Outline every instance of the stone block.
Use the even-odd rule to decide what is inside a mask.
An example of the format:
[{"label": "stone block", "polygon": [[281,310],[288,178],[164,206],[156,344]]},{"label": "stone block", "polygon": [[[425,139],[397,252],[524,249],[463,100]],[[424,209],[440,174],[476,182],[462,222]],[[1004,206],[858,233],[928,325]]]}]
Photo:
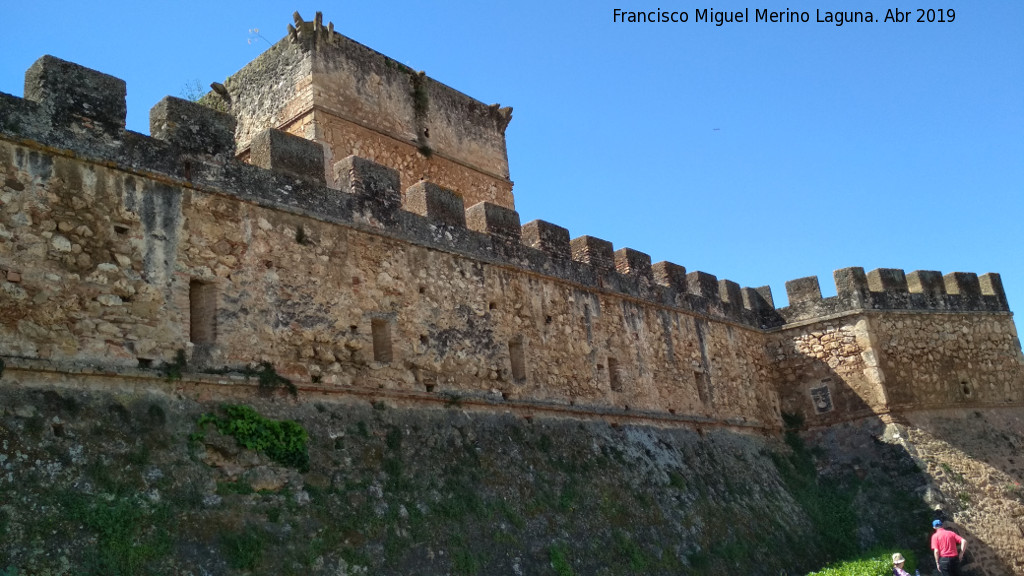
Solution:
[{"label": "stone block", "polygon": [[774,310],[774,305],[770,289],[767,285],[759,288],[753,288],[745,287],[741,289],[742,304],[744,308],[756,312]]},{"label": "stone block", "polygon": [[24,97],[41,105],[55,125],[70,125],[74,122],[84,119],[108,132],[123,130],[126,122],[126,85],[123,80],[52,56],[46,55],[37,60],[25,73]]},{"label": "stone block", "polygon": [[629,248],[622,248],[614,252],[614,258],[616,270],[622,274],[635,276],[653,279],[652,272],[651,258],[648,254]]},{"label": "stone block", "polygon": [[686,293],[686,271],[685,267],[666,261],[662,261],[652,265],[652,272],[654,280],[657,284],[670,287],[681,293]]},{"label": "stone block", "polygon": [[357,156],[349,156],[335,163],[333,170],[336,184],[341,191],[375,203],[383,210],[391,211],[398,210],[401,206],[400,177],[398,171]]},{"label": "stone block", "polygon": [[687,292],[699,296],[709,299],[715,300],[719,299],[718,280],[716,276],[700,271],[695,271],[687,274],[686,280]]},{"label": "stone block", "polygon": [[404,206],[407,211],[422,215],[435,222],[461,228],[466,228],[466,214],[462,198],[450,190],[429,182],[420,182],[407,189],[405,195]]},{"label": "stone block", "polygon": [[869,290],[873,292],[883,292],[904,294],[908,292],[908,286],[905,274],[902,269],[887,269],[881,268],[870,271],[867,275],[867,279]]},{"label": "stone block", "polygon": [[790,306],[801,303],[821,300],[821,295],[819,282],[817,276],[810,276],[793,280],[787,281],[785,285]]},{"label": "stone block", "polygon": [[570,243],[572,255],[572,259],[581,262],[589,264],[601,270],[615,270],[615,264],[614,252],[612,243],[599,238],[585,235],[572,239]]},{"label": "stone block", "polygon": [[150,112],[150,132],[152,137],[165,141],[183,150],[190,152],[214,155],[235,156],[235,133],[236,121],[233,116],[183,99],[167,96],[155,105]]},{"label": "stone block", "polygon": [[1008,304],[1001,279],[1001,276],[997,273],[987,273],[979,276],[979,285],[982,296],[990,296],[994,297],[1001,310],[1008,310]]},{"label": "stone block", "polygon": [[325,185],[325,164],[323,147],[318,143],[277,129],[266,129],[253,137],[250,146],[250,163],[257,166],[321,185]]},{"label": "stone block", "polygon": [[858,302],[862,302],[868,297],[869,289],[867,277],[862,267],[851,267],[835,270],[833,274],[838,296],[842,299],[851,299]]},{"label": "stone block", "polygon": [[521,226],[518,213],[505,207],[487,202],[480,202],[469,208],[466,213],[467,227],[472,230],[489,234],[507,240],[519,242],[521,238]]},{"label": "stone block", "polygon": [[572,258],[572,252],[568,230],[560,226],[541,220],[535,220],[522,226],[522,244],[541,250],[553,257],[568,260]]},{"label": "stone block", "polygon": [[740,287],[738,283],[725,279],[721,279],[718,283],[719,298],[725,303],[731,304],[738,307],[742,306],[743,301]]},{"label": "stone block", "polygon": [[906,275],[906,280],[907,286],[910,292],[923,294],[931,298],[940,298],[946,295],[946,287],[941,272],[936,271],[916,270]]},{"label": "stone block", "polygon": [[966,301],[975,302],[980,301],[981,293],[981,289],[978,277],[975,273],[954,272],[944,275],[944,281],[947,294],[955,295],[959,295]]}]

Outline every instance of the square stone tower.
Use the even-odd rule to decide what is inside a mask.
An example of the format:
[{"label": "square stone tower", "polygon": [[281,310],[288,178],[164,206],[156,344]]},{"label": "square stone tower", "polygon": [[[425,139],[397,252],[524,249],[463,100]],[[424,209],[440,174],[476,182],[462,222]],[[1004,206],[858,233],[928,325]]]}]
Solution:
[{"label": "square stone tower", "polygon": [[323,25],[320,12],[312,22],[306,22],[295,12],[295,26],[289,25],[287,36],[204,97],[201,103],[233,113],[237,120],[237,149],[242,160],[247,159],[252,138],[265,128],[277,128],[322,144],[325,152],[328,184],[334,183],[333,162],[353,154],[399,170],[404,191],[423,179],[451,190],[461,197],[466,207],[484,201],[514,209],[504,132],[511,119],[511,108],[486,105],[334,31],[333,24]]}]

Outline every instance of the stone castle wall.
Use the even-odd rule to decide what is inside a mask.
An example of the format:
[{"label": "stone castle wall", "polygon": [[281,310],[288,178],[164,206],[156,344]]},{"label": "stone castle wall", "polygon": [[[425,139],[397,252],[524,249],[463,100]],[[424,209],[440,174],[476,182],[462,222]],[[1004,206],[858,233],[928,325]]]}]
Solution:
[{"label": "stone castle wall", "polygon": [[575,414],[634,415],[670,422],[776,429],[784,412],[803,414],[810,425],[823,425],[896,408],[1019,403],[1023,380],[1020,348],[998,276],[852,269],[836,271],[838,296],[822,299],[816,277],[788,283],[789,307],[775,310],[769,290],[748,288],[667,262],[652,264],[648,255],[588,235],[570,240],[566,229],[539,220],[521,226],[514,210],[485,201],[465,209],[462,197],[427,182],[403,189],[398,171],[353,156],[326,167],[320,145],[271,128],[251,137],[248,164],[235,161],[235,119],[201,106],[168,97],[153,109],[150,137],[124,131],[124,82],[47,56],[29,70],[25,100],[0,94],[0,313],[0,353],[12,362],[41,362],[59,371],[74,363],[116,371],[169,363],[184,349],[195,367],[218,368],[265,362],[309,389],[375,391],[425,399],[453,395],[487,399],[496,406],[545,407]]}]

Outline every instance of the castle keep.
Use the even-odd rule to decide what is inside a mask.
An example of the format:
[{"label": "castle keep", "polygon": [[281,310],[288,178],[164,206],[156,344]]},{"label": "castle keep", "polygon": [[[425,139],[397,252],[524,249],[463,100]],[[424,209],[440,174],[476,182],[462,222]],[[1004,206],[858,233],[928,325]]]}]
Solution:
[{"label": "castle keep", "polygon": [[837,297],[822,298],[817,277],[787,282],[789,306],[776,309],[768,288],[750,288],[669,262],[652,263],[647,254],[538,220],[522,224],[515,210],[504,137],[512,110],[483,104],[336,33],[318,18],[312,22],[297,21],[287,37],[197,103],[167,97],[151,110],[150,136],[125,131],[125,82],[53,57],[43,57],[26,72],[24,99],[0,93],[0,352],[5,380],[115,384],[121,379],[163,381],[155,370],[185,352],[191,381],[225,393],[245,380],[209,371],[266,362],[305,392],[355,394],[424,404],[454,398],[481,408],[689,426],[776,431],[784,413],[802,414],[810,426],[824,426],[872,415],[929,408],[1020,405],[1024,391],[1021,347],[998,274],[847,268],[836,271]]}]

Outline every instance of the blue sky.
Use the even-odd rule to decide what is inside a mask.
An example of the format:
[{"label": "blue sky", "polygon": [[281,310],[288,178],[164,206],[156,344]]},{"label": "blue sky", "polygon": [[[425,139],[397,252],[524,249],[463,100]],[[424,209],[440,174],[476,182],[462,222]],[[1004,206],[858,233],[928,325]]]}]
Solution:
[{"label": "blue sky", "polygon": [[[2,10],[6,27],[0,41],[0,91],[22,96],[24,70],[42,54],[54,54],[127,80],[129,128],[148,134],[148,109],[166,94],[181,96],[190,84],[222,81],[269,46],[253,29],[272,43],[283,37],[294,9],[310,20],[318,9],[342,33],[482,101],[515,107],[506,136],[517,208],[523,222],[539,218],[567,227],[573,237],[587,234],[667,260],[754,287],[770,284],[778,306],[785,305],[785,280],[818,274],[825,296],[835,294],[832,270],[849,266],[1001,273],[1012,309],[1024,308],[1024,224],[1024,3],[1016,0],[957,2],[953,23],[918,23],[915,5],[909,23],[816,23],[816,10],[872,11],[878,20],[895,4],[869,0],[804,2],[795,0],[776,6],[740,1],[713,3],[575,1],[379,2],[109,2],[103,3],[7,2]],[[697,8],[727,11],[763,8],[809,12],[809,23],[696,23]],[[659,24],[614,23],[613,9],[687,11],[690,22]]]}]

